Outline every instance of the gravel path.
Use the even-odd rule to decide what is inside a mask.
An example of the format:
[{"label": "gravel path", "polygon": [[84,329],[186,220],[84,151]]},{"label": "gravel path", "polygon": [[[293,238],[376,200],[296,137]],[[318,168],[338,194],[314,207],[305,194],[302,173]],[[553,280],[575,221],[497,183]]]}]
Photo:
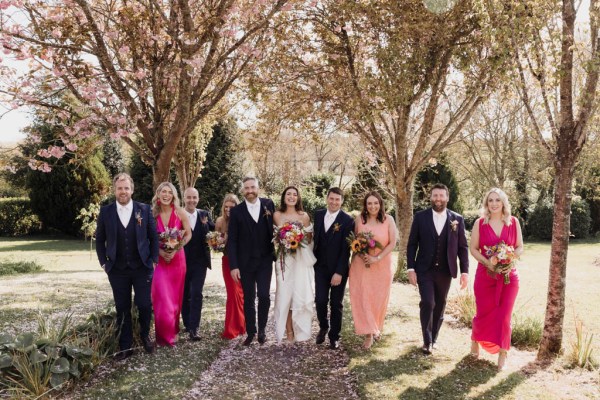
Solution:
[{"label": "gravel path", "polygon": [[271,312],[267,329],[267,342],[263,345],[258,344],[256,339],[250,347],[241,346],[245,336],[232,340],[230,344],[222,350],[215,362],[203,373],[184,398],[189,399],[298,399],[358,399],[353,378],[347,367],[349,358],[343,350],[343,342],[341,350],[329,350],[328,341],[318,347],[314,341],[317,330],[316,321],[313,321],[313,336],[310,341],[291,343],[284,341],[280,346],[275,343],[273,317]]}]

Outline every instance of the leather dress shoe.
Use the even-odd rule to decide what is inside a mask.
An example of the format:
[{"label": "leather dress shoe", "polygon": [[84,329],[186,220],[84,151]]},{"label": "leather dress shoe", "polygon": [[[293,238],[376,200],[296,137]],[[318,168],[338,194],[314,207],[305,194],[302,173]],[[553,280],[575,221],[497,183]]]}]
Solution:
[{"label": "leather dress shoe", "polygon": [[126,349],[128,350],[124,350],[117,353],[113,358],[116,361],[122,361],[132,356],[133,354],[133,350],[131,349]]},{"label": "leather dress shoe", "polygon": [[248,334],[248,335],[242,344],[244,345],[242,346],[250,346],[254,338],[254,334]]},{"label": "leather dress shoe", "polygon": [[147,352],[145,353],[152,354],[155,350],[155,345],[153,341],[148,337],[142,337],[141,339],[143,344],[144,350]]},{"label": "leather dress shoe", "polygon": [[197,331],[191,331],[190,330],[189,335],[190,340],[195,341],[199,341],[201,340],[201,336],[199,335]]},{"label": "leather dress shoe", "polygon": [[328,331],[328,329],[320,329],[316,337],[316,344],[320,344],[324,343],[326,335]]},{"label": "leather dress shoe", "polygon": [[422,353],[426,355],[431,355],[432,353],[432,345],[430,344],[424,344],[421,349]]},{"label": "leather dress shoe", "polygon": [[330,343],[329,348],[333,350],[337,350],[341,347],[340,346],[339,340],[331,340]]},{"label": "leather dress shoe", "polygon": [[259,344],[264,344],[266,341],[266,336],[265,332],[259,332],[258,335],[258,340]]}]

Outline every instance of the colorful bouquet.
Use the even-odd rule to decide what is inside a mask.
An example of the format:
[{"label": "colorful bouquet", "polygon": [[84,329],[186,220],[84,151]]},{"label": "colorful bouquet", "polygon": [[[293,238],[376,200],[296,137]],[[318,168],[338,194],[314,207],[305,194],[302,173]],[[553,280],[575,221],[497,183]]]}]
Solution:
[{"label": "colorful bouquet", "polygon": [[515,262],[518,257],[516,256],[514,247],[507,245],[503,240],[494,246],[484,246],[484,254],[490,261],[493,267],[493,272],[497,274],[504,274],[504,284],[509,284],[510,280],[509,273],[515,265]]},{"label": "colorful bouquet", "polygon": [[210,248],[214,252],[223,252],[225,248],[226,242],[224,233],[214,231],[206,234],[206,241]]},{"label": "colorful bouquet", "polygon": [[159,247],[165,251],[170,253],[178,250],[182,248],[184,244],[183,241],[184,231],[175,228],[171,228],[167,227],[164,232],[159,233]]},{"label": "colorful bouquet", "polygon": [[307,239],[307,232],[302,223],[298,222],[286,222],[280,227],[274,225],[274,236],[273,241],[275,245],[275,251],[277,256],[281,262],[282,276],[285,269],[285,254],[293,254],[301,247],[305,246]]},{"label": "colorful bouquet", "polygon": [[[370,231],[361,231],[356,234],[352,231],[347,240],[353,255],[354,254],[368,254],[370,250],[377,248],[378,249],[383,249],[383,245],[374,239],[374,234]],[[365,266],[370,267],[368,264]]]}]

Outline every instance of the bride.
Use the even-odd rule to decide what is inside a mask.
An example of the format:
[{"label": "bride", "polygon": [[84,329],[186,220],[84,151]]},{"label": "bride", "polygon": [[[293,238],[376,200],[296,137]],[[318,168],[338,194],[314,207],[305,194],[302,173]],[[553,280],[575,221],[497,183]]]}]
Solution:
[{"label": "bride", "polygon": [[286,254],[283,260],[283,271],[282,267],[282,261],[279,257],[276,262],[276,289],[274,311],[275,326],[277,343],[281,343],[285,334],[288,341],[305,341],[311,338],[314,296],[314,270],[313,266],[316,261],[313,253],[312,228],[309,215],[303,211],[300,193],[296,187],[290,185],[282,193],[280,207],[274,214],[274,223],[277,227],[281,227],[288,222],[300,222],[308,233],[306,242],[292,254]]}]

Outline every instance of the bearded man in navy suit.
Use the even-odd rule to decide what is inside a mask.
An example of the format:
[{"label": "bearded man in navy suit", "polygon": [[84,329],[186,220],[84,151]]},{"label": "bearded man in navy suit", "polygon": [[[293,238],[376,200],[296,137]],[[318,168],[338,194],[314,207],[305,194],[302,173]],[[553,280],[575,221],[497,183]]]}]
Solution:
[{"label": "bearded man in navy suit", "polygon": [[151,287],[154,268],[158,261],[159,246],[155,220],[148,205],[131,200],[135,183],[127,173],[120,173],[113,178],[113,186],[116,202],[102,207],[98,216],[96,234],[96,251],[100,265],[107,274],[113,293],[117,315],[117,323],[120,328],[119,339],[120,352],[115,356],[115,360],[124,360],[132,355],[133,336],[131,310],[131,289],[135,290],[134,301],[138,309],[141,339],[145,350],[151,354],[154,350],[154,343],[150,340],[149,335],[152,312]]},{"label": "bearded man in navy suit", "polygon": [[191,187],[185,190],[184,195],[185,211],[189,219],[192,232],[192,238],[184,247],[186,262],[186,273],[182,311],[182,317],[184,325],[190,336],[191,340],[196,341],[200,340],[199,330],[203,301],[203,289],[207,273],[207,269],[211,269],[211,261],[210,250],[206,241],[206,236],[210,231],[214,231],[215,225],[210,218],[208,211],[196,208],[199,201],[199,193],[195,188]]},{"label": "bearded man in navy suit", "polygon": [[461,275],[460,279],[461,289],[467,288],[469,262],[464,220],[462,216],[448,209],[449,191],[445,185],[438,183],[432,187],[430,200],[432,207],[415,214],[411,228],[407,246],[407,262],[409,282],[413,285],[418,285],[421,298],[420,305],[420,320],[422,329],[423,341],[422,352],[429,355],[435,347],[439,331],[443,321],[447,296],[451,283],[451,279],[457,277],[457,258],[459,259]]},{"label": "bearded man in navy suit", "polygon": [[[270,287],[275,256],[273,241],[273,224],[274,204],[270,199],[258,197],[259,183],[256,177],[247,177],[243,179],[242,190],[245,201],[231,209],[228,230],[227,248],[232,279],[237,283],[241,280],[244,296],[244,311],[247,336],[242,345],[249,346],[257,332],[257,315],[258,317],[258,342],[263,345],[267,339],[265,331],[270,305]],[[258,312],[254,304],[258,293]]]}]

